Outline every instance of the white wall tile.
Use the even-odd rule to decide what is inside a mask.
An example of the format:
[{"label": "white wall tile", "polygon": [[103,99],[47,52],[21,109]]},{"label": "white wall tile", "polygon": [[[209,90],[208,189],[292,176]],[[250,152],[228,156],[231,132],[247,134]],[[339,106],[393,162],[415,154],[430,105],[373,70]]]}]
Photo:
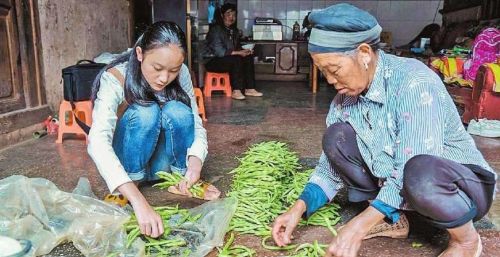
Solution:
[{"label": "white wall tile", "polygon": [[368,12],[376,17],[377,15],[378,3],[382,1],[375,1],[377,0],[372,1],[368,1],[359,0],[355,1],[344,1],[355,6]]},{"label": "white wall tile", "polygon": [[326,8],[331,6],[335,4],[349,2],[347,1],[330,0],[325,0],[324,7],[322,8]]},{"label": "white wall tile", "polygon": [[300,1],[299,4],[301,13],[302,12],[307,11],[307,12],[312,10],[313,8],[313,4],[314,0],[312,1],[310,0],[306,1],[308,0],[304,1]]},{"label": "white wall tile", "polygon": [[274,17],[274,2],[276,1],[270,0],[263,0],[262,3],[262,16],[265,17]]},{"label": "white wall tile", "polygon": [[274,18],[276,18],[280,20],[282,20],[286,19],[286,15],[287,11],[286,6],[286,2],[284,1],[278,0],[274,2]]},{"label": "white wall tile", "polygon": [[252,31],[252,27],[254,23],[254,20],[252,19],[245,19],[243,24],[238,27],[243,31],[243,35],[245,36],[249,36],[250,35]]},{"label": "white wall tile", "polygon": [[283,28],[284,35],[285,39],[289,40],[292,39],[292,35],[293,33],[292,29],[294,24],[296,20],[294,19],[287,19],[286,22],[287,27]]},{"label": "white wall tile", "polygon": [[238,18],[249,18],[250,12],[249,5],[249,1],[247,0],[240,0],[242,1],[238,1],[237,5],[238,13]]},{"label": "white wall tile", "polygon": [[391,20],[391,1],[378,1],[377,6],[377,19],[379,22],[380,24],[380,21],[386,21]]},{"label": "white wall tile", "polygon": [[[309,11],[323,9],[337,3],[345,2],[350,3],[362,9],[366,10],[376,17],[384,30],[392,32],[395,45],[405,44],[419,33],[425,25],[431,24],[437,9],[442,7],[442,0],[437,0],[420,1],[416,0],[351,0],[347,1],[333,0],[238,0],[238,24],[247,36],[251,31],[255,16],[264,16],[277,18],[285,25],[292,27],[295,21],[298,21],[300,25]],[[285,27],[283,30],[285,38],[291,38],[292,31]],[[442,16],[438,13],[436,16],[436,23],[441,24]]]},{"label": "white wall tile", "polygon": [[300,11],[299,16],[300,22],[299,22],[301,25],[301,22],[310,11]]},{"label": "white wall tile", "polygon": [[317,1],[313,1],[313,10],[320,10],[324,8],[325,6],[325,1],[323,0],[315,0]]},{"label": "white wall tile", "polygon": [[259,17],[263,16],[261,14],[262,1],[260,0],[249,0],[249,14],[250,14],[249,18]]},{"label": "white wall tile", "polygon": [[300,8],[299,1],[295,0],[288,0],[286,3],[287,15],[287,19],[298,19],[299,17],[299,12]]}]

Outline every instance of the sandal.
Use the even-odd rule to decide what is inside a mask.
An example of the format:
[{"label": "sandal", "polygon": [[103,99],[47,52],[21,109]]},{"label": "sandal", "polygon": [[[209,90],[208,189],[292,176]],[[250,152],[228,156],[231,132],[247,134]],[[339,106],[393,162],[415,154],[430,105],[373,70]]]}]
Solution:
[{"label": "sandal", "polygon": [[409,223],[407,218],[405,214],[401,213],[399,220],[395,224],[391,224],[384,222],[380,224],[376,225],[370,229],[369,233],[363,239],[369,239],[374,237],[378,237],[401,238],[408,238],[409,230]]},{"label": "sandal", "polygon": [[108,194],[103,198],[104,202],[105,202],[117,205],[120,207],[123,207],[127,205],[128,203],[128,199],[124,196],[120,194]]},{"label": "sandal", "polygon": [[[200,182],[196,184],[199,185],[201,189],[201,193],[200,191],[199,194],[194,193],[190,191],[192,193],[192,197],[195,198],[205,200],[214,200],[219,198],[221,193],[216,187],[211,184],[207,182]],[[178,188],[175,186],[170,186],[167,190],[169,193],[186,196],[188,195],[181,193]]]},{"label": "sandal", "polygon": [[[407,218],[405,214],[401,213],[399,220],[394,224],[390,224],[385,222],[378,224],[371,228],[367,235],[362,239],[364,240],[376,237],[382,237],[397,238],[404,239],[408,238],[409,230],[409,223]],[[339,226],[339,230],[343,228],[345,226]]]}]

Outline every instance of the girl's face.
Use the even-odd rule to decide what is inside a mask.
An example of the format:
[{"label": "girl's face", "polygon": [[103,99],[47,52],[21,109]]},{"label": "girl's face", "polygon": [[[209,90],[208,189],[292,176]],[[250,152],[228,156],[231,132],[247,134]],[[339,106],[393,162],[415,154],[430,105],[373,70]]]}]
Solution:
[{"label": "girl's face", "polygon": [[181,68],[184,60],[184,51],[180,46],[173,44],[153,49],[143,52],[140,47],[136,47],[137,58],[141,65],[141,71],[143,76],[153,90],[158,91],[162,90],[174,80],[176,79],[179,74]]}]

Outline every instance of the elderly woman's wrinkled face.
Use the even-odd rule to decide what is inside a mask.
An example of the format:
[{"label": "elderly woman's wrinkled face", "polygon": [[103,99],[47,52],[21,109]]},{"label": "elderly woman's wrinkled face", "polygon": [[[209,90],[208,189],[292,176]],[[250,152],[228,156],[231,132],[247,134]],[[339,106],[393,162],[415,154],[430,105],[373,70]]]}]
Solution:
[{"label": "elderly woman's wrinkled face", "polygon": [[351,54],[329,53],[311,53],[311,56],[315,64],[323,74],[327,80],[329,84],[331,84],[335,87],[339,94],[344,94],[350,96],[355,96],[360,94],[368,88],[370,79],[368,73],[364,67],[363,63],[360,59],[357,54],[349,55]]},{"label": "elderly woman's wrinkled face", "polygon": [[231,10],[227,10],[223,15],[223,21],[225,26],[228,27],[232,25],[236,22],[236,11],[229,9]]}]

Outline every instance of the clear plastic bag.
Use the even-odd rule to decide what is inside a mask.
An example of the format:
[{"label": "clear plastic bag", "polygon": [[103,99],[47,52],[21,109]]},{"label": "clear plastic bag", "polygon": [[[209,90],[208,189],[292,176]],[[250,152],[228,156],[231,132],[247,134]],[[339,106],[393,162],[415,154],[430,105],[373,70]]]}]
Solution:
[{"label": "clear plastic bag", "polygon": [[[130,217],[130,213],[125,210],[115,206],[85,195],[93,195],[88,181],[80,180],[79,185],[74,191],[76,193],[68,193],[60,190],[51,181],[41,178],[29,178],[22,176],[16,175],[0,180],[0,234],[12,238],[29,240],[32,244],[32,249],[27,256],[37,256],[50,253],[52,249],[61,243],[71,241],[82,254],[89,257],[99,257],[106,256],[111,253],[124,257],[145,256],[144,243],[140,240],[136,240],[130,248],[125,249],[126,235],[123,225]],[[202,213],[202,217],[190,228],[183,228],[187,231],[202,232],[203,237],[198,237],[197,243],[191,245],[191,256],[203,256],[209,253],[213,247],[222,245],[225,232],[236,207],[236,201],[232,199],[225,199],[206,203],[190,210],[195,215]]]},{"label": "clear plastic bag", "polygon": [[[235,212],[237,205],[237,200],[233,198],[226,198],[208,202],[190,210],[191,215],[194,216],[201,214],[201,218],[193,224],[188,225],[184,227],[184,234],[186,239],[193,238],[198,238],[200,244],[191,244],[195,247],[192,247],[191,252],[189,256],[196,257],[201,257],[206,255],[215,247],[223,246],[224,241],[224,237],[228,229],[231,220]],[[203,237],[198,236],[203,233]]]}]

